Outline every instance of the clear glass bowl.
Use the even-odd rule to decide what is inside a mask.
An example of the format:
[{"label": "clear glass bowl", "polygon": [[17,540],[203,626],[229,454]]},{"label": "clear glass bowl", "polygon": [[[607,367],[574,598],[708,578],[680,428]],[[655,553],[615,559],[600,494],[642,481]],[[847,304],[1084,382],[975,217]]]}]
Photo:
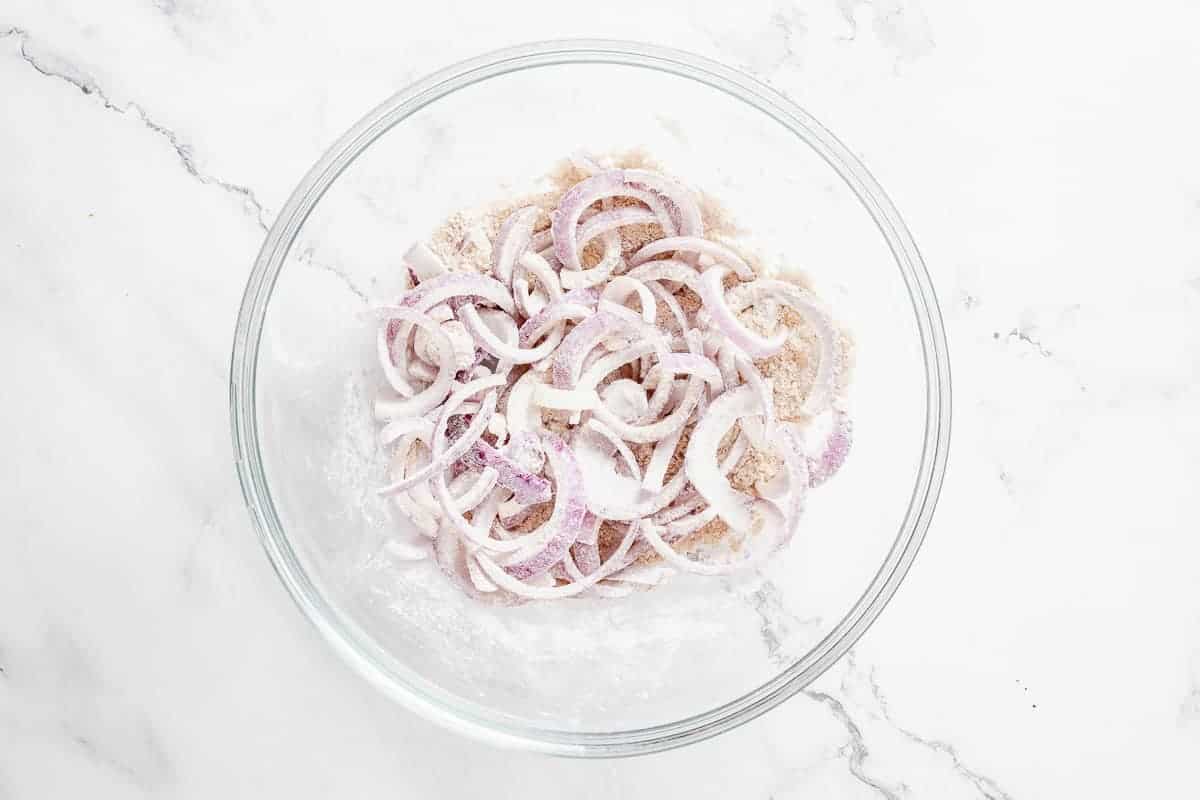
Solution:
[{"label": "clear glass bowl", "polygon": [[[429,76],[384,102],[345,134],[305,176],[269,232],[249,280],[237,324],[230,389],[237,468],[251,516],[277,573],[303,612],[347,661],[390,696],[440,724],[495,743],[564,755],[609,756],[645,753],[693,742],[738,726],[800,691],[847,651],[878,615],[907,571],[932,515],[944,469],[949,433],[950,383],[944,334],[934,292],[910,233],[876,181],[837,139],[788,99],[744,74],[694,55],[628,42],[568,41],[532,44],[481,56]],[[624,599],[492,607],[464,598],[431,564],[393,563],[382,545],[401,523],[372,491],[384,478],[368,404],[380,382],[373,355],[373,328],[361,313],[372,303],[395,300],[401,252],[452,211],[526,189],[557,160],[579,150],[603,151],[642,147],[678,176],[720,198],[767,256],[804,271],[858,341],[851,395],[857,441],[843,472],[813,495],[793,543],[760,572],[729,579],[684,578]]]}]

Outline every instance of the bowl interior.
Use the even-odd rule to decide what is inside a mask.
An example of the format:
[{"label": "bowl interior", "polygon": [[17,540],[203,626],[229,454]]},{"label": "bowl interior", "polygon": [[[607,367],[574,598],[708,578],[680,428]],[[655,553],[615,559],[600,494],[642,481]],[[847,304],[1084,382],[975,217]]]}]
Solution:
[{"label": "bowl interior", "polygon": [[[339,175],[296,231],[265,309],[253,397],[263,481],[289,553],[322,603],[325,621],[390,690],[440,708],[444,717],[548,735],[623,732],[679,721],[735,701],[777,678],[834,630],[884,564],[910,509],[926,442],[927,372],[918,320],[905,277],[877,224],[837,172],[807,142],[760,110],[694,78],[620,63],[548,63],[491,75],[436,98],[377,137]],[[810,496],[806,516],[790,546],[759,572],[727,579],[683,578],[630,598],[494,607],[465,598],[432,564],[395,562],[382,546],[406,522],[372,491],[384,478],[369,405],[382,380],[374,361],[373,325],[362,313],[373,304],[393,301],[400,286],[400,255],[453,211],[529,190],[556,161],[578,150],[602,152],[642,148],[672,173],[722,201],[767,261],[781,268],[802,271],[856,338],[856,361],[851,396],[856,442],[843,472]]]}]

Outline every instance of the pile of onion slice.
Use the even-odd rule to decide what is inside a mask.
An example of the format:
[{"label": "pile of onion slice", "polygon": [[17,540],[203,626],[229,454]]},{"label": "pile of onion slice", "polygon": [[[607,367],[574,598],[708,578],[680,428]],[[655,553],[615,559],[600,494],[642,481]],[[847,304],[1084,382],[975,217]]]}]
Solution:
[{"label": "pile of onion slice", "polygon": [[[386,384],[375,405],[381,444],[390,455],[389,480],[381,488],[424,538],[392,542],[389,548],[401,561],[432,557],[470,593],[480,597],[543,600],[582,595],[617,598],[681,572],[720,576],[759,562],[794,534],[809,489],[827,481],[842,466],[850,445],[851,425],[839,392],[841,359],[835,326],[814,296],[790,282],[762,278],[730,245],[706,237],[697,197],[675,179],[648,170],[608,168],[585,161],[590,175],[567,189],[551,213],[532,205],[512,211],[493,240],[491,272],[451,271],[433,251],[418,243],[405,254],[405,268],[414,285],[393,304],[378,309],[378,352]],[[803,393],[804,420],[779,420],[772,386],[757,363],[780,352],[799,331],[812,378]],[[781,472],[749,495],[731,485],[729,475],[751,448],[779,456]],[[804,329],[752,330],[743,314],[758,303],[794,310]],[[698,543],[688,536],[718,520],[733,549]],[[637,248],[622,248],[621,229],[632,224],[659,235]],[[589,244],[601,255],[587,264]]]}]

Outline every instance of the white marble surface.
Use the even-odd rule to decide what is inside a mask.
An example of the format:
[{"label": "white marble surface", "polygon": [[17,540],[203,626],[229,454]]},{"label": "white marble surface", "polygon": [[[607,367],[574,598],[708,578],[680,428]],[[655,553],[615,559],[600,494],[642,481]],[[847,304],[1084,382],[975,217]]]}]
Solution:
[{"label": "white marble surface", "polygon": [[[1200,6],[1184,0],[1137,4],[884,0],[724,3],[605,1],[602,11],[558,2],[390,4],[212,0],[9,0],[0,11],[0,353],[5,372],[0,404],[0,797],[545,797],[930,798],[1186,797],[1200,795],[1200,405],[1200,118],[1195,104]],[[422,73],[483,50],[534,38],[589,35],[650,39],[714,56],[752,71],[799,100],[857,151],[892,194],[922,246],[943,301],[955,370],[955,440],[941,506],[907,584],[857,649],[806,693],[730,735],[680,751],[631,761],[589,764],[502,752],[459,739],[387,703],[334,658],[286,598],[251,531],[232,471],[227,419],[227,358],[240,290],[266,227],[304,169],[369,106]]]}]

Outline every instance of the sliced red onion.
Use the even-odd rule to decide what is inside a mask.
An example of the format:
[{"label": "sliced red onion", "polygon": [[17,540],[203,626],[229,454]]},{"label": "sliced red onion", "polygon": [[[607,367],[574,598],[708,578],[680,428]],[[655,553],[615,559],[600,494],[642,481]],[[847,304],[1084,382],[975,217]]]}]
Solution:
[{"label": "sliced red onion", "polygon": [[[591,240],[625,226],[641,224],[652,224],[658,222],[658,216],[651,210],[631,206],[627,206],[599,212],[587,218],[579,227],[577,234],[577,246],[581,248],[586,246]],[[618,241],[618,251],[620,246]]]},{"label": "sliced red onion", "polygon": [[737,317],[726,301],[723,279],[727,271],[725,267],[718,265],[710,268],[702,275],[699,284],[699,292],[705,308],[712,316],[715,324],[728,336],[730,341],[753,358],[765,358],[775,354],[783,347],[787,340],[788,334],[786,330],[778,331],[772,338],[764,338],[748,330]]},{"label": "sliced red onion", "polygon": [[[589,495],[589,510],[599,516],[611,521],[629,521],[647,518],[664,509],[677,498],[688,481],[683,470],[679,470],[663,487],[659,493],[647,498],[641,488],[640,479],[610,474],[603,493],[593,493]],[[587,450],[577,450],[577,454],[581,455]]]},{"label": "sliced red onion", "polygon": [[[397,508],[417,529],[423,535],[431,538],[436,536],[439,525],[438,521],[429,508],[404,492],[399,492],[391,498]],[[411,447],[419,441],[420,433],[412,433],[401,438],[396,445],[390,473],[394,479],[402,479],[409,468]]]},{"label": "sliced red onion", "polygon": [[[451,320],[440,323],[439,329],[451,342],[454,355],[454,365],[457,370],[467,369],[473,364],[476,349],[471,337],[461,322]],[[419,360],[436,365],[439,361],[439,346],[426,329],[418,329],[415,337],[413,351]]]},{"label": "sliced red onion", "polygon": [[386,424],[380,432],[379,437],[380,444],[386,447],[392,444],[402,437],[412,434],[417,434],[419,438],[427,442],[431,441],[433,429],[433,421],[422,417],[399,419]]},{"label": "sliced red onion", "polygon": [[400,306],[419,311],[425,311],[452,298],[476,296],[496,305],[509,313],[515,312],[515,306],[511,294],[506,286],[493,278],[475,273],[449,273],[421,283],[402,297],[400,301]]},{"label": "sliced red onion", "polygon": [[595,390],[583,388],[573,389],[561,389],[545,384],[536,387],[534,394],[533,401],[538,406],[555,410],[584,411],[591,410],[600,404],[600,399]]},{"label": "sliced red onion", "polygon": [[531,369],[518,378],[506,395],[505,413],[510,434],[515,437],[523,433],[540,431],[543,426],[540,408],[533,401],[534,393],[539,385],[543,383],[542,376]]},{"label": "sliced red onion", "polygon": [[660,358],[657,364],[660,368],[673,374],[694,375],[709,383],[715,390],[720,391],[724,389],[724,381],[720,371],[711,360],[701,355],[690,353],[671,353]]},{"label": "sliced red onion", "polygon": [[447,269],[443,261],[424,244],[417,242],[404,255],[403,260],[412,271],[418,281],[424,281],[447,273]]},{"label": "sliced red onion", "polygon": [[676,388],[679,384],[673,380],[671,374],[660,370],[651,369],[642,384],[647,386],[655,384],[648,401],[646,413],[635,422],[639,424],[645,424],[657,419],[663,414],[673,397],[677,396]]},{"label": "sliced red onion", "polygon": [[619,313],[608,311],[598,312],[580,323],[564,337],[552,367],[553,383],[560,388],[571,388],[577,385],[585,357],[601,339],[614,333],[628,331],[658,343],[665,349],[661,333],[651,326],[647,326],[635,317],[631,318]]},{"label": "sliced red onion", "polygon": [[504,341],[485,324],[472,304],[464,304],[459,311],[465,328],[481,348],[505,362],[516,364],[529,364],[546,357],[552,353],[562,337],[561,331],[554,332],[536,347],[526,349]]},{"label": "sliced red onion", "polygon": [[555,479],[555,504],[551,516],[544,526],[555,532],[542,550],[526,559],[504,567],[504,572],[520,580],[525,580],[545,572],[554,564],[561,560],[570,547],[583,532],[586,509],[586,501],[582,476],[571,450],[561,438],[550,434],[544,434],[542,440],[549,467]]},{"label": "sliced red onion", "polygon": [[659,219],[653,211],[634,207],[623,207],[603,211],[593,215],[580,225],[577,235],[577,246],[581,248],[597,237],[603,238],[604,247],[600,262],[594,267],[576,271],[568,269],[559,274],[564,288],[571,289],[595,286],[607,281],[614,273],[623,271],[625,265],[622,256],[620,236],[616,232],[617,228],[627,225],[653,223]]},{"label": "sliced red onion", "polygon": [[[406,400],[383,402],[376,401],[376,418],[389,419],[405,416],[419,416],[434,408],[446,399],[455,369],[453,344],[439,326],[421,314],[406,308],[395,307],[382,310],[386,318],[381,328],[386,331],[388,320],[399,319],[427,330],[438,344],[439,368],[436,378],[427,388]],[[380,354],[385,372],[393,386],[397,386],[395,370],[390,354],[386,350]]]},{"label": "sliced red onion", "polygon": [[515,578],[486,555],[480,553],[475,556],[487,576],[502,588],[520,597],[533,600],[550,600],[575,596],[590,588],[625,565],[627,553],[638,536],[641,529],[639,522],[635,521],[629,525],[618,547],[601,566],[582,580],[561,586],[549,587],[536,587]]},{"label": "sliced red onion", "polygon": [[513,491],[515,501],[524,505],[546,502],[551,499],[551,489],[549,481],[525,469],[512,458],[483,441],[477,441],[463,459],[468,464],[493,468],[497,473],[497,482]]},{"label": "sliced red onion", "polygon": [[[602,169],[589,163],[593,175],[563,194],[548,231],[532,232],[541,212],[530,205],[509,215],[492,246],[494,278],[471,273],[448,273],[438,256],[422,244],[404,255],[414,282],[380,332],[376,347],[396,397],[377,400],[377,414],[390,421],[380,433],[382,444],[394,447],[386,492],[423,535],[437,538],[437,561],[472,597],[544,599],[577,595],[614,596],[657,584],[677,570],[719,575],[757,563],[769,551],[758,534],[767,513],[783,515],[781,543],[797,526],[805,489],[829,478],[846,458],[852,428],[836,397],[836,372],[841,366],[838,335],[828,317],[802,289],[781,281],[757,280],[747,261],[727,245],[706,240],[696,198],[672,180],[645,170]],[[814,380],[805,398],[807,450],[798,429],[775,422],[773,388],[752,361],[781,350],[789,333],[785,326],[772,337],[756,336],[737,315],[752,305],[761,320],[772,316],[781,303],[800,313],[816,345]],[[757,538],[745,557],[702,561],[671,546],[719,517],[736,533]],[[763,501],[735,491],[726,478],[752,446],[782,453],[786,470],[755,487]],[[618,231],[624,225],[657,225],[663,234],[633,254],[627,266]],[[542,408],[566,412],[575,430],[571,447],[544,430]],[[604,522],[626,525],[621,545],[602,562],[597,537]],[[553,500],[551,519],[530,533],[516,532],[515,525]],[[666,481],[666,471],[686,430],[691,432],[683,467]],[[600,237],[603,253],[597,266],[584,269],[580,251]],[[630,442],[654,445],[643,474]],[[695,312],[685,311],[681,286],[697,293],[704,305]],[[739,432],[719,462],[718,445],[730,428]],[[730,268],[749,282],[724,290]],[[640,556],[657,551],[664,564],[641,565]],[[830,420],[829,435],[812,437],[826,414]],[[618,196],[643,204],[614,208]],[[555,448],[546,478],[544,448]]]},{"label": "sliced red onion", "polygon": [[551,229],[547,228],[543,230],[533,233],[531,239],[527,252],[533,252],[542,255],[542,253],[553,246],[553,238]]},{"label": "sliced red onion", "polygon": [[[703,228],[699,208],[694,199],[680,184],[663,176],[644,170],[609,170],[577,183],[563,195],[555,212],[551,215],[552,221],[551,228],[556,256],[565,269],[580,270],[578,232],[577,227],[584,210],[596,201],[617,196],[633,196],[646,202],[648,192],[664,200],[674,209],[679,231],[685,235],[697,236],[702,234]],[[660,209],[658,216],[660,223],[672,229],[676,227],[675,219],[664,219]]]},{"label": "sliced red onion", "polygon": [[717,365],[726,387],[733,387],[742,384],[737,364],[737,356],[742,352],[727,339],[717,351]]},{"label": "sliced red onion", "polygon": [[630,258],[630,266],[637,266],[656,256],[664,253],[677,251],[692,252],[712,257],[715,261],[731,268],[743,280],[753,280],[757,274],[738,254],[728,247],[716,242],[694,236],[679,236],[659,239],[648,243]]},{"label": "sliced red onion", "polygon": [[699,282],[702,275],[696,268],[684,262],[673,259],[666,259],[647,262],[628,271],[628,277],[647,283],[662,281],[667,281],[681,285],[698,292]]},{"label": "sliced red onion", "polygon": [[848,414],[843,409],[835,408],[832,411],[832,428],[824,443],[824,445],[818,455],[807,459],[807,467],[810,478],[810,486],[816,487],[824,483],[840,469],[846,459],[852,443],[853,427]]},{"label": "sliced red onion", "polygon": [[668,435],[656,444],[643,476],[642,487],[645,492],[656,493],[661,489],[664,481],[666,471],[678,445],[683,432],[683,427]]},{"label": "sliced red onion", "polygon": [[783,528],[780,535],[779,546],[787,543],[794,534],[803,512],[808,490],[812,480],[809,468],[810,462],[806,454],[803,437],[790,425],[780,425],[778,431],[780,446],[778,450],[782,456],[788,477],[788,491],[781,508],[784,515]]},{"label": "sliced red onion", "polygon": [[686,331],[689,327],[689,320],[675,296],[669,292],[657,282],[650,282],[645,284],[656,299],[662,302],[670,312],[680,332]]},{"label": "sliced red onion", "polygon": [[[590,419],[585,427],[600,436],[608,445],[610,449],[605,454],[606,458],[613,451],[620,455],[628,474],[636,480],[641,478],[641,468],[631,449],[613,431],[598,420]],[[607,476],[602,474],[595,476],[600,480]]]},{"label": "sliced red onion", "polygon": [[460,458],[480,439],[495,408],[497,398],[494,392],[487,395],[481,408],[474,414],[469,427],[443,452],[438,443],[444,443],[446,428],[450,417],[464,400],[481,390],[503,383],[503,376],[492,376],[472,383],[455,392],[447,401],[435,427],[432,445],[434,456],[432,461],[414,474],[377,490],[379,494],[387,495],[402,491],[429,478],[434,472],[443,471]]},{"label": "sliced red onion", "polygon": [[[683,236],[702,236],[704,231],[701,213],[697,202],[691,191],[678,181],[658,173],[641,169],[625,169],[623,173],[624,180],[634,187],[649,191],[665,200],[674,209],[679,234]],[[672,231],[667,231],[665,235],[670,237],[676,234]]]},{"label": "sliced red onion", "polygon": [[599,307],[603,308],[606,301],[622,306],[629,297],[637,295],[641,309],[641,318],[644,323],[651,324],[655,322],[657,309],[654,297],[648,288],[641,281],[625,276],[617,276],[609,281],[601,293]]},{"label": "sliced red onion", "polygon": [[[571,565],[576,565],[576,570],[583,576],[589,575],[597,571],[601,567],[601,562],[597,543],[599,531],[603,521],[589,512],[585,520],[584,532],[572,547],[564,562],[570,572]],[[577,581],[581,580],[580,576],[572,575],[571,579]]]},{"label": "sliced red onion", "polygon": [[699,512],[671,522],[665,525],[663,536],[664,540],[668,542],[676,541],[700,529],[718,517],[717,510],[711,506]]},{"label": "sliced red onion", "polygon": [[493,247],[493,274],[498,281],[507,286],[511,285],[514,266],[518,258],[529,246],[534,226],[541,212],[538,208],[530,206],[519,209],[510,214],[502,224]]},{"label": "sliced red onion", "polygon": [[608,280],[619,267],[623,267],[620,236],[616,233],[611,231],[603,235],[604,249],[599,263],[593,267],[576,271],[570,270],[562,270],[559,274],[563,287],[567,289],[577,289],[596,286]]},{"label": "sliced red onion", "polygon": [[390,386],[403,399],[411,398],[419,391],[409,383],[410,361],[408,335],[412,328],[411,324],[403,323],[399,320],[391,320],[379,327],[376,338],[377,356]]},{"label": "sliced red onion", "polygon": [[529,431],[523,431],[513,435],[509,443],[504,449],[504,454],[510,458],[522,468],[532,473],[537,473],[541,471],[544,465],[545,457],[541,444],[539,434]]},{"label": "sliced red onion", "polygon": [[559,275],[544,258],[530,250],[528,250],[522,254],[518,260],[519,269],[523,272],[527,272],[535,277],[539,285],[551,301],[559,299],[562,295],[562,290]]},{"label": "sliced red onion", "polygon": [[534,342],[554,325],[565,320],[581,320],[589,316],[594,310],[599,298],[599,292],[594,289],[583,289],[569,292],[553,302],[540,312],[527,320],[520,327],[520,344],[524,347]]},{"label": "sliced red onion", "polygon": [[798,314],[817,337],[819,348],[817,370],[809,395],[805,399],[804,407],[807,412],[814,415],[826,409],[834,392],[834,379],[839,366],[837,346],[837,333],[827,313],[819,307],[815,301],[795,285],[781,280],[761,279],[739,288],[739,294],[753,303],[765,298],[771,298],[786,305]]},{"label": "sliced red onion", "polygon": [[460,513],[471,511],[481,504],[492,491],[496,485],[498,476],[497,470],[486,466],[481,470],[470,472],[464,472],[454,478],[450,483],[448,488],[455,501],[455,509]]},{"label": "sliced red onion", "polygon": [[523,277],[514,278],[513,285],[514,299],[519,314],[526,318],[531,317],[544,310],[551,301],[539,287],[531,291],[528,281]]},{"label": "sliced red onion", "polygon": [[752,498],[734,489],[722,473],[717,462],[717,452],[720,441],[734,423],[745,417],[763,413],[759,399],[750,386],[740,386],[725,392],[713,401],[708,412],[693,429],[685,455],[683,471],[696,489],[732,528],[742,530],[749,528],[752,521],[749,508]]},{"label": "sliced red onion", "polygon": [[598,407],[594,412],[597,419],[612,428],[616,434],[624,440],[639,443],[649,443],[656,442],[682,428],[688,421],[696,407],[704,387],[704,381],[693,376],[689,381],[683,398],[674,410],[666,417],[656,422],[645,425],[631,425],[613,415],[603,406]]},{"label": "sliced red onion", "polygon": [[586,364],[577,386],[591,388],[598,386],[602,380],[613,372],[647,355],[662,350],[660,342],[642,341],[632,344],[626,348],[599,356],[591,364]]},{"label": "sliced red onion", "polygon": [[761,374],[750,359],[744,355],[739,353],[734,356],[734,361],[739,374],[753,390],[763,411],[763,419],[743,419],[742,428],[749,438],[751,443],[756,449],[765,450],[773,449],[774,436],[776,424],[773,387]]}]

